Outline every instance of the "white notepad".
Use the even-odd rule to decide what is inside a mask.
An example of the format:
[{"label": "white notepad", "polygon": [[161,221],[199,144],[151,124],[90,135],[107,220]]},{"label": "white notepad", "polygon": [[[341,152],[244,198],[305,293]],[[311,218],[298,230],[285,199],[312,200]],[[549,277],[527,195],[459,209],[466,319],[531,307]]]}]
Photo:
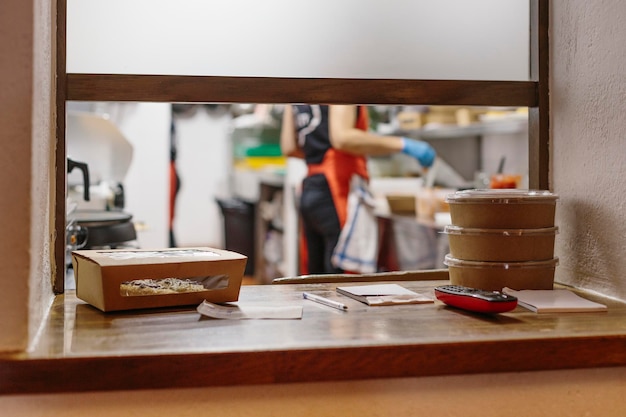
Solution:
[{"label": "white notepad", "polygon": [[378,306],[408,304],[433,303],[435,301],[430,297],[415,292],[396,284],[373,284],[371,285],[353,286],[337,287],[336,290],[339,293],[369,305],[372,306]]},{"label": "white notepad", "polygon": [[517,291],[506,287],[502,290],[506,294],[514,296],[518,298],[518,305],[538,313],[571,312],[594,312],[607,311],[607,306],[599,303],[588,300],[567,289],[541,290],[523,290]]}]

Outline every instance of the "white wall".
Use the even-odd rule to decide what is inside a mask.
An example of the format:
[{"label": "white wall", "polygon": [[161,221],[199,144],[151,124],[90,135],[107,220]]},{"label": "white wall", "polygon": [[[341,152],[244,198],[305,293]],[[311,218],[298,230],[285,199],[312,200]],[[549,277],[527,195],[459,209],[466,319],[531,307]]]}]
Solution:
[{"label": "white wall", "polygon": [[229,176],[231,172],[233,158],[230,137],[231,118],[230,114],[220,109],[208,112],[202,105],[191,118],[175,117],[177,133],[177,168],[181,181],[181,187],[177,199],[174,224],[176,242],[177,246],[206,246],[223,248],[224,243],[222,219],[219,207],[215,201],[215,197],[228,195]]},{"label": "white wall", "polygon": [[626,56],[623,42],[626,38],[626,3],[622,0],[604,0],[600,2],[570,1],[553,1],[551,33],[551,80],[552,173],[554,190],[561,195],[557,210],[557,222],[560,228],[555,251],[561,260],[556,273],[559,281],[583,286],[626,300],[626,257],[624,253],[626,234],[626,117]]},{"label": "white wall", "polygon": [[53,230],[49,213],[51,190],[50,178],[54,178],[51,166],[54,131],[53,115],[54,95],[52,80],[50,2],[43,0],[24,2],[20,0],[3,0],[0,4],[0,107],[0,141],[2,148],[0,155],[0,281],[0,351],[18,351],[26,349],[28,342],[34,338],[52,300],[51,277],[52,271],[50,259]]},{"label": "white wall", "polygon": [[168,247],[169,239],[168,221],[169,217],[169,142],[170,105],[162,103],[117,103],[110,116],[133,146],[133,158],[128,172],[124,182],[125,198],[125,206],[124,210],[133,215],[133,220],[137,225],[137,243],[140,248],[161,248]]}]

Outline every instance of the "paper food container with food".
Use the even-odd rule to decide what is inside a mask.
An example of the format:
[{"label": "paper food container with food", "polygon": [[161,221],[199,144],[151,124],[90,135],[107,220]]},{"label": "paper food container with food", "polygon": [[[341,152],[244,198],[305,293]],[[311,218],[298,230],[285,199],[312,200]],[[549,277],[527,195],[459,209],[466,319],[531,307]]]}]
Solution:
[{"label": "paper food container with food", "polygon": [[246,256],[235,252],[205,247],[173,248],[153,250],[125,249],[103,250],[80,250],[72,252],[72,261],[76,284],[76,296],[104,312],[137,309],[191,305],[196,305],[205,300],[216,303],[237,301],[247,260]]}]

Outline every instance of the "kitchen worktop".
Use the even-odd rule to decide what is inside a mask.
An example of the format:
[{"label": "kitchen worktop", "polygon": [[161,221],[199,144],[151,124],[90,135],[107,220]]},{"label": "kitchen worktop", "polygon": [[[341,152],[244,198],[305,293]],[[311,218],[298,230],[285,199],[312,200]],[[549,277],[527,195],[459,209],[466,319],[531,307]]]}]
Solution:
[{"label": "kitchen worktop", "polygon": [[[192,307],[113,313],[105,314],[77,299],[72,291],[57,297],[37,345],[31,352],[0,356],[0,393],[108,390],[301,382],[558,369],[626,365],[626,305],[615,301],[584,295],[609,306],[608,312],[588,313],[537,314],[520,307],[508,313],[492,316],[476,314],[447,307],[439,302],[416,305],[369,307],[351,299],[341,298],[349,307],[347,313],[302,299],[302,291],[311,291],[330,298],[339,298],[335,291],[336,283],[296,284],[283,285],[254,285],[242,287],[239,302],[246,305],[303,306],[303,315],[301,320],[220,320],[204,318]],[[434,287],[449,282],[445,280],[403,281],[397,283],[415,291],[432,295]]]}]

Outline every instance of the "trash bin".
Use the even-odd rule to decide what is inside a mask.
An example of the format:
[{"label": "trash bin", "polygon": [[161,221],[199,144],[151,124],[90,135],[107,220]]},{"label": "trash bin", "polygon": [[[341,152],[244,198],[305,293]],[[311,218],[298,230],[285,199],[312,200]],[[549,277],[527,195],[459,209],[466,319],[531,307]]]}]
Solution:
[{"label": "trash bin", "polygon": [[245,275],[250,276],[254,276],[255,254],[255,204],[234,198],[228,199],[216,199],[223,215],[224,233],[224,249],[246,255],[248,259],[245,270]]}]

